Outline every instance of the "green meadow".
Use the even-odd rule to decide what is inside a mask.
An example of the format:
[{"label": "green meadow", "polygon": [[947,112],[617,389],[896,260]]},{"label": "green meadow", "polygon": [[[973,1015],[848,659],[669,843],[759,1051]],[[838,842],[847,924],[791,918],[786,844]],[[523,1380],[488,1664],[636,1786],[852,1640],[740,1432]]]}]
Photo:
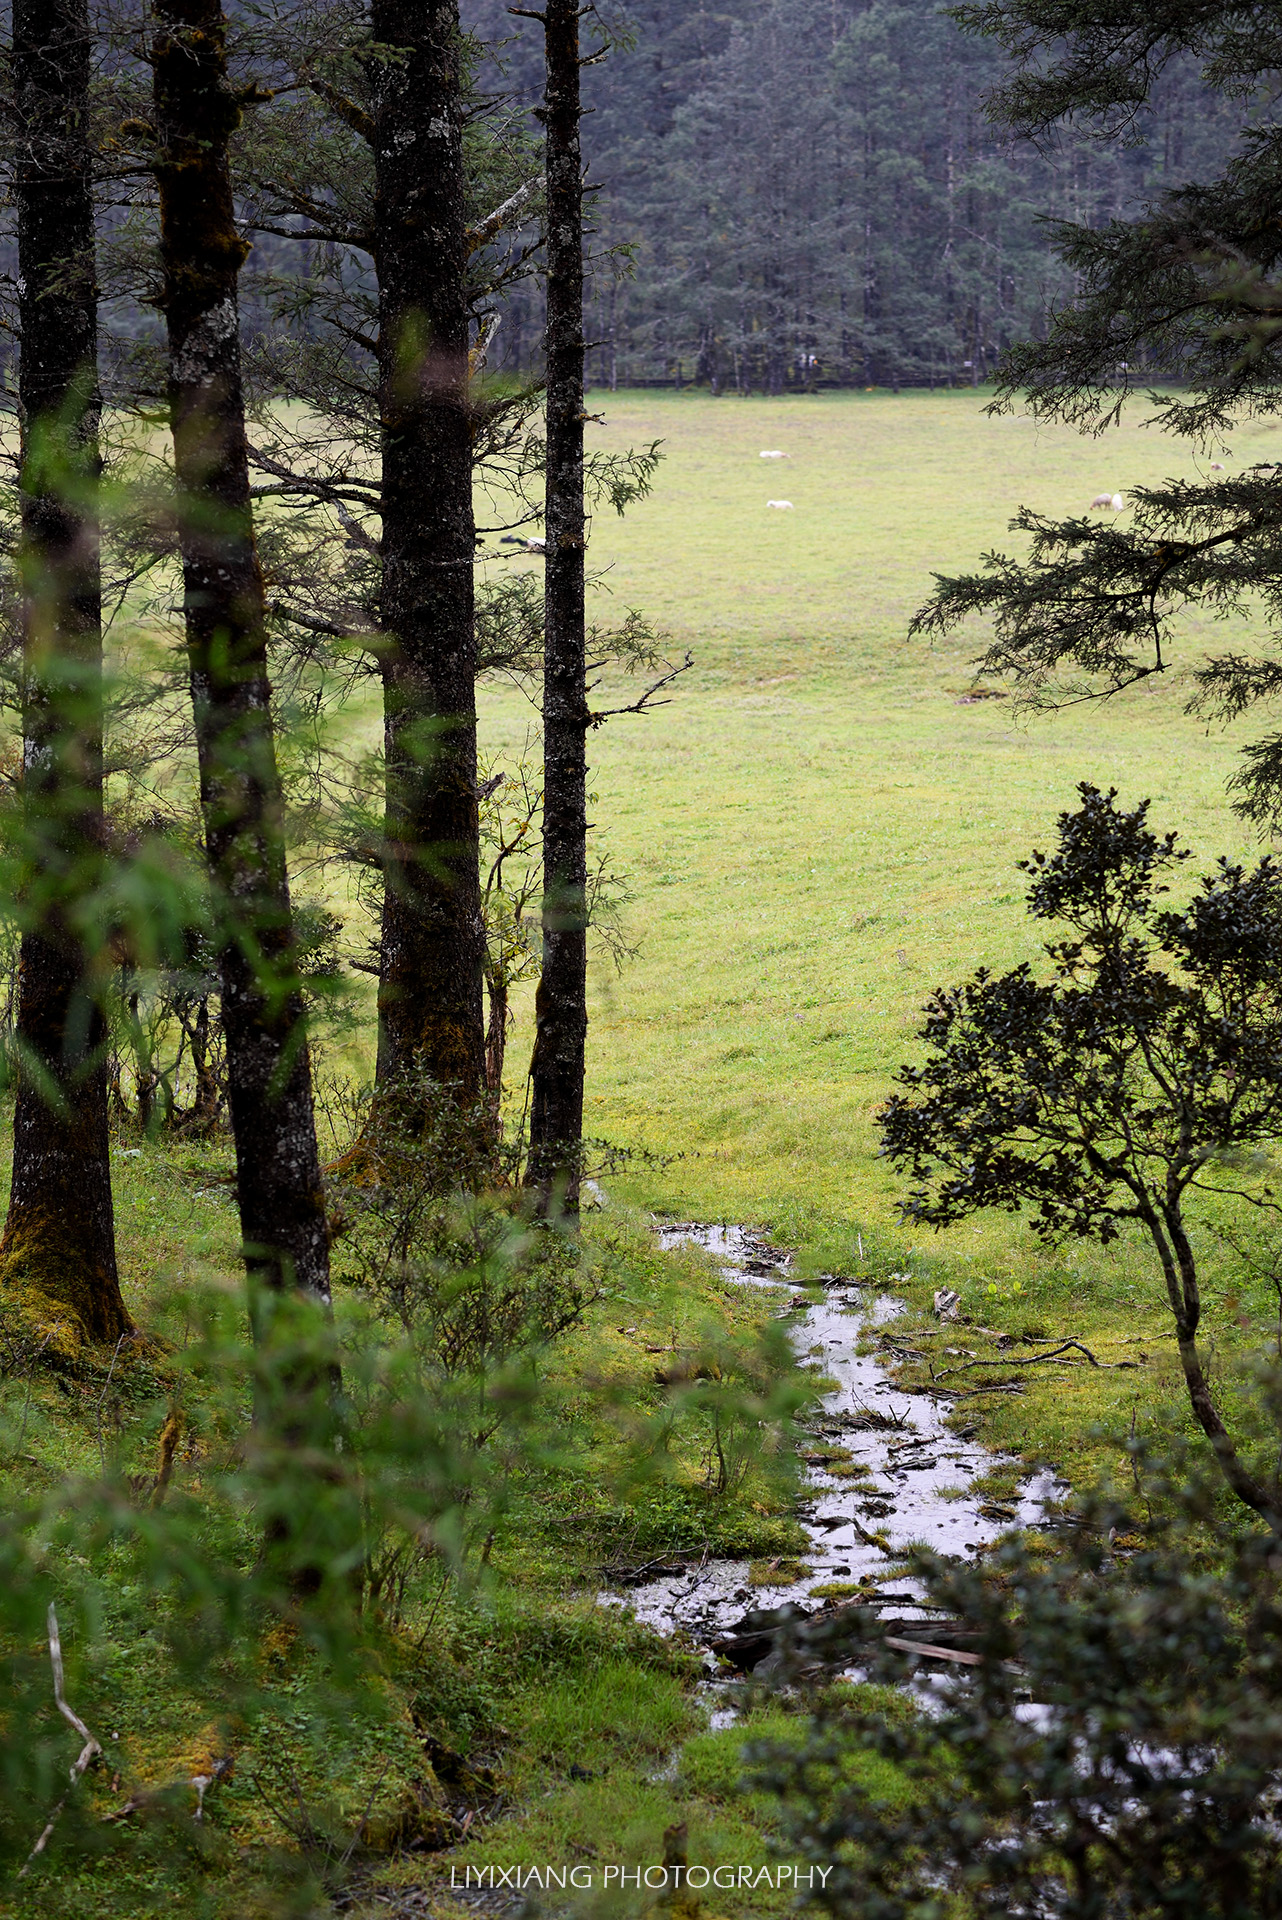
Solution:
[{"label": "green meadow", "polygon": [[[984,413],[984,396],[968,391],[931,395],[836,395],[776,401],[652,394],[594,395],[599,443],[614,448],[662,437],[665,457],[652,497],[621,519],[598,513],[590,551],[612,608],[641,607],[696,659],[660,712],[612,721],[593,736],[595,820],[635,893],[627,916],[641,953],[620,975],[596,969],[590,1067],[592,1130],[683,1157],[635,1190],[677,1211],[758,1218],[809,1210],[888,1232],[890,1187],[874,1162],[871,1117],[911,1042],[924,992],[983,964],[1004,966],[1037,950],[1015,864],[1046,837],[1083,778],[1153,802],[1155,821],[1178,828],[1200,856],[1259,851],[1225,800],[1235,744],[1185,717],[1179,671],[1108,704],[1019,723],[1002,700],[966,702],[980,631],[934,649],[905,635],[935,571],[970,570],[985,550],[1011,545],[1005,524],[1022,501],[1055,513],[1084,509],[1093,494],[1170,473],[1180,450],[1135,424],[1096,442]],[[492,700],[485,716],[490,737],[514,737],[524,722],[513,702]],[[1282,453],[1282,431],[1239,437],[1235,464]]]},{"label": "green meadow", "polygon": [[[1254,860],[1262,850],[1225,795],[1241,739],[1188,718],[1185,673],[1199,651],[1242,632],[1191,619],[1172,671],[1108,702],[1023,720],[1001,698],[972,698],[981,628],[934,647],[906,637],[935,572],[972,570],[987,550],[1019,550],[1007,524],[1021,502],[1054,514],[1084,511],[1095,494],[1194,470],[1190,453],[1132,418],[1097,440],[988,412],[982,392],[741,399],[648,392],[592,395],[597,445],[611,450],[662,438],[665,457],[652,495],[621,519],[599,512],[590,543],[603,623],[635,605],[670,632],[673,656],[695,655],[661,711],[612,721],[593,734],[594,820],[633,893],[626,919],[639,953],[619,973],[602,957],[593,978],[588,1111],[593,1134],[671,1158],[605,1183],[610,1193],[682,1216],[756,1222],[799,1249],[802,1265],[907,1272],[906,1296],[924,1308],[935,1285],[957,1285],[972,1319],[1093,1335],[1113,1360],[1143,1348],[1141,1370],[1059,1377],[985,1413],[991,1437],[1084,1474],[1106,1465],[1108,1448],[1092,1430],[1123,1431],[1133,1412],[1160,1430],[1186,1425],[1160,1281],[1143,1246],[1044,1253],[1005,1215],[915,1245],[896,1224],[894,1180],[878,1158],[874,1117],[898,1064],[914,1054],[920,1007],[930,988],[1039,954],[1039,928],[1025,917],[1019,860],[1047,840],[1081,779],[1152,801],[1154,824],[1180,831],[1199,873],[1221,853]],[[1214,1339],[1247,1341],[1273,1305],[1238,1273],[1218,1275],[1230,1311]],[[1282,431],[1268,423],[1239,433],[1216,457],[1231,468],[1282,455]],[[512,697],[489,697],[483,723],[490,743],[519,743],[527,715]],[[513,1041],[512,1064],[524,1065],[525,1030]]]}]

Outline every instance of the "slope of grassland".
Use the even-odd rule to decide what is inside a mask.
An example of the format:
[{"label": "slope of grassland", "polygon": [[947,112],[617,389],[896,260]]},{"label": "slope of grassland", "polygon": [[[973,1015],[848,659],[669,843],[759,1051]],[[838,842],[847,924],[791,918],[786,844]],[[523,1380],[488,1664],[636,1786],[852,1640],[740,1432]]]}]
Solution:
[{"label": "slope of grassland", "polygon": [[[895,1182],[877,1157],[873,1118],[897,1064],[914,1053],[919,1007],[930,987],[1037,955],[1039,930],[1025,918],[1018,860],[1048,840],[1079,779],[1117,787],[1125,803],[1150,795],[1156,825],[1178,828],[1201,862],[1261,851],[1225,799],[1238,743],[1183,714],[1188,689],[1178,669],[1115,700],[1018,725],[1003,700],[966,701],[980,629],[934,649],[905,637],[934,572],[970,570],[985,550],[1019,548],[1006,524],[1022,501],[1053,514],[1083,511],[1094,494],[1194,469],[1185,451],[1132,420],[1098,441],[985,414],[983,395],[960,393],[751,400],[651,393],[594,395],[596,443],[612,450],[661,436],[666,456],[652,497],[622,519],[598,515],[590,553],[607,586],[600,619],[637,605],[696,656],[668,706],[646,718],[616,720],[592,736],[594,819],[634,890],[628,921],[641,951],[617,979],[604,963],[594,975],[588,1113],[591,1132],[680,1157],[617,1183],[631,1197],[678,1212],[765,1222],[820,1264],[858,1265],[857,1232],[879,1266],[958,1286],[976,1316],[1142,1343],[1147,1370],[1069,1377],[990,1414],[991,1432],[1072,1463],[1095,1419],[1180,1404],[1163,1300],[1142,1247],[1041,1254],[1004,1215],[913,1247],[894,1223]],[[527,714],[511,696],[490,696],[485,721],[491,742],[519,740]],[[1282,455],[1282,431],[1268,425],[1236,436],[1229,467]],[[1231,630],[1191,620],[1179,668]],[[1239,1320],[1254,1312],[1250,1284],[1221,1273]],[[513,1063],[525,1061],[525,1031],[513,1042]]]}]

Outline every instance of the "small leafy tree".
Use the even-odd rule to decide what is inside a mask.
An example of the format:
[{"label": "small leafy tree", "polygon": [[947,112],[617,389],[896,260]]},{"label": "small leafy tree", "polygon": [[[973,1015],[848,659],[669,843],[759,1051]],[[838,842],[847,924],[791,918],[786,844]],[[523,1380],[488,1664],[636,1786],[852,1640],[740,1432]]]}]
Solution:
[{"label": "small leafy tree", "polygon": [[[907,1218],[943,1228],[982,1208],[1030,1209],[1033,1230],[1048,1241],[1076,1235],[1108,1243],[1130,1221],[1141,1223],[1160,1262],[1191,1407],[1234,1494],[1277,1528],[1282,1524],[1282,1488],[1250,1471],[1217,1408],[1197,1344],[1202,1303],[1187,1209],[1197,1194],[1218,1190],[1209,1176],[1235,1152],[1268,1143],[1282,1130],[1282,871],[1267,856],[1250,872],[1223,859],[1182,911],[1160,906],[1166,872],[1186,858],[1172,833],[1160,838],[1147,827],[1148,802],[1125,813],[1109,794],[1083,783],[1079,810],[1059,816],[1059,851],[1020,863],[1031,876],[1027,907],[1034,917],[1062,923],[1067,936],[1045,944],[1053,975],[1041,981],[1026,963],[997,978],[983,969],[964,985],[933,994],[922,1033],[933,1049],[923,1066],[905,1066],[880,1118],[886,1154],[920,1183],[900,1205]],[[1239,1193],[1258,1206],[1274,1206],[1266,1186]]]}]

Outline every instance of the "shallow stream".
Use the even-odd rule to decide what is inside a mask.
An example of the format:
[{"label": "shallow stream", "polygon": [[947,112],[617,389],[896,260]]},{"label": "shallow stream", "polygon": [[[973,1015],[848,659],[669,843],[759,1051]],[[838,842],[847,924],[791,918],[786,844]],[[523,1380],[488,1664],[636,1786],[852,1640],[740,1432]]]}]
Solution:
[{"label": "shallow stream", "polygon": [[[1055,1487],[1053,1475],[1040,1474],[1025,1483],[1017,1498],[1002,1505],[971,1489],[975,1479],[992,1469],[998,1457],[944,1424],[954,1401],[896,1387],[888,1377],[894,1354],[857,1351],[872,1330],[884,1331],[904,1309],[894,1297],[848,1281],[820,1276],[826,1297],[813,1305],[789,1279],[790,1257],[764,1245],[740,1227],[679,1224],[659,1228],[660,1245],[698,1244],[719,1261],[725,1278],[774,1292],[798,1357],[837,1383],[807,1423],[815,1441],[806,1451],[808,1491],[798,1514],[811,1546],[796,1558],[810,1570],[801,1579],[789,1578],[785,1565],[776,1584],[750,1584],[744,1560],[714,1559],[656,1570],[654,1576],[604,1594],[602,1599],[632,1606],[638,1617],[662,1631],[684,1630],[702,1643],[724,1636],[743,1623],[744,1612],[794,1606],[813,1614],[822,1604],[815,1587],[863,1585],[868,1597],[911,1619],[922,1594],[914,1580],[892,1574],[910,1543],[922,1543],[950,1555],[969,1557],[1013,1526],[1035,1524]],[[851,1457],[823,1459],[834,1448]]]}]

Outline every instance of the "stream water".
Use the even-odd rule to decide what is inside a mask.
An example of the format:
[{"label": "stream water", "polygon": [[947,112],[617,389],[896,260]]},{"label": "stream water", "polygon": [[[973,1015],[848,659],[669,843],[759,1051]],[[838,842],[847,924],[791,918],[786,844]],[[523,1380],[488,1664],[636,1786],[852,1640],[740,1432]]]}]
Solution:
[{"label": "stream water", "polygon": [[[782,1573],[775,1584],[749,1584],[746,1562],[720,1558],[668,1567],[601,1599],[633,1607],[638,1617],[662,1631],[683,1629],[702,1642],[734,1631],[747,1612],[793,1605],[813,1614],[821,1603],[811,1589],[836,1584],[858,1586],[903,1617],[914,1617],[922,1594],[913,1579],[893,1577],[893,1568],[911,1543],[924,1543],[941,1552],[968,1558],[1014,1525],[1033,1525],[1056,1488],[1052,1474],[1036,1475],[1004,1506],[971,1489],[973,1481],[995,1465],[995,1455],[945,1424],[954,1402],[893,1386],[886,1367],[890,1354],[858,1351],[872,1330],[885,1330],[904,1309],[894,1297],[844,1280],[822,1279],[826,1296],[815,1305],[801,1297],[789,1279],[790,1257],[762,1244],[741,1227],[682,1224],[658,1228],[661,1245],[697,1244],[718,1260],[725,1278],[774,1292],[798,1357],[837,1383],[807,1424],[814,1437],[806,1470],[808,1492],[798,1513],[811,1545],[797,1557],[809,1571],[799,1580]],[[851,1459],[822,1458],[836,1448]]]}]

